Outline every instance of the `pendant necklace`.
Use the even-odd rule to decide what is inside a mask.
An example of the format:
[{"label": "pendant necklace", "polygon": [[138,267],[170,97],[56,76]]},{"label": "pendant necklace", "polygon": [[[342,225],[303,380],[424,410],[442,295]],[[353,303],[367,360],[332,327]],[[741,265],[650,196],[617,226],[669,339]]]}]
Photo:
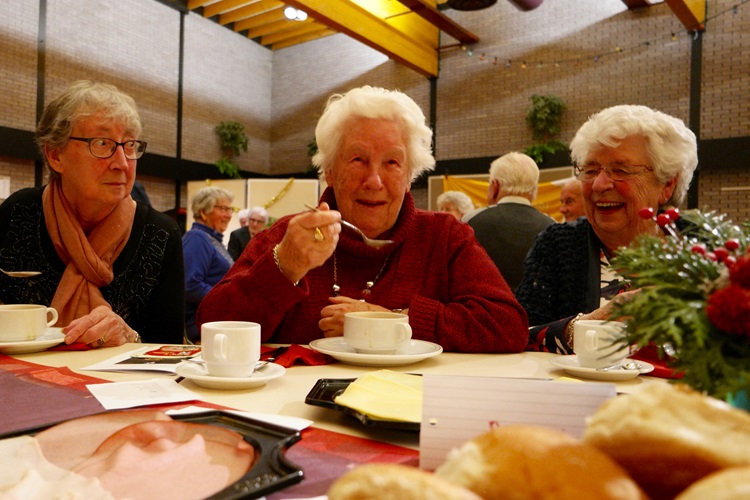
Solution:
[{"label": "pendant necklace", "polygon": [[[390,255],[388,253],[382,266],[372,281],[367,281],[365,288],[361,291],[362,297],[360,301],[366,302],[366,300],[371,293],[372,288],[378,280],[384,271],[389,261]],[[334,296],[339,296],[340,286],[338,285],[337,272],[337,255],[334,250],[333,259],[333,279],[334,277],[333,292]]]}]

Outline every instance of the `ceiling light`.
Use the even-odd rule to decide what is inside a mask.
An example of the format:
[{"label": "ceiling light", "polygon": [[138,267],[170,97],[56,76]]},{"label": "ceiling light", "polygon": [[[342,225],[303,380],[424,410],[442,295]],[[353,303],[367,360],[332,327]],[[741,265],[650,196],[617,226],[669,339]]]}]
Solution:
[{"label": "ceiling light", "polygon": [[299,10],[293,7],[289,6],[284,9],[284,15],[287,19],[292,20],[299,21],[303,21],[307,19],[307,13],[301,10]]}]

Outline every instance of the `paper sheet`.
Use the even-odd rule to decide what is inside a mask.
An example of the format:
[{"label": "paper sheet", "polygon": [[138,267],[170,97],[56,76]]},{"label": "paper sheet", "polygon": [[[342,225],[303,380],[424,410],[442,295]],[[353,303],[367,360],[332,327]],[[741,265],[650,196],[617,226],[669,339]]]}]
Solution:
[{"label": "paper sheet", "polygon": [[420,467],[431,471],[444,462],[451,449],[460,447],[465,442],[493,427],[514,424],[540,425],[566,432],[575,437],[581,437],[588,417],[606,400],[616,396],[616,385],[604,383],[570,383],[557,381],[505,378],[465,376],[449,376],[425,374],[423,384],[423,413],[420,436]]},{"label": "paper sheet", "polygon": [[178,384],[173,380],[155,379],[141,381],[86,385],[89,390],[105,409],[109,410],[168,403],[174,403],[202,399],[199,395]]},{"label": "paper sheet", "polygon": [[81,368],[81,370],[94,371],[119,371],[123,372],[132,371],[142,371],[165,372],[174,374],[177,365],[185,359],[177,357],[173,358],[166,358],[152,359],[140,357],[144,352],[149,349],[153,350],[153,347],[149,348],[140,347],[140,348],[121,354],[116,355],[103,361]]}]

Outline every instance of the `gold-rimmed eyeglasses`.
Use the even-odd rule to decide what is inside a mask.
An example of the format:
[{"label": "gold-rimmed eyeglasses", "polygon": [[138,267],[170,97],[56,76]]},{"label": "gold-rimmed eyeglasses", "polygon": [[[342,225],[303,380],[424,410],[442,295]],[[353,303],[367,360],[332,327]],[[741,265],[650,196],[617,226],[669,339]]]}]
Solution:
[{"label": "gold-rimmed eyeglasses", "polygon": [[582,182],[593,182],[599,175],[603,171],[612,181],[621,182],[629,180],[636,176],[648,171],[653,171],[652,167],[646,165],[614,163],[602,165],[594,163],[574,166],[575,176]]},{"label": "gold-rimmed eyeglasses", "polygon": [[229,213],[235,213],[239,211],[239,208],[230,206],[222,205],[214,205],[214,208],[220,211],[220,212]]},{"label": "gold-rimmed eyeglasses", "polygon": [[107,159],[113,156],[118,146],[122,146],[126,158],[132,160],[140,159],[146,150],[147,143],[139,140],[132,140],[121,142],[117,142],[111,139],[98,137],[91,138],[71,137],[68,139],[88,143],[90,153],[96,158]]}]

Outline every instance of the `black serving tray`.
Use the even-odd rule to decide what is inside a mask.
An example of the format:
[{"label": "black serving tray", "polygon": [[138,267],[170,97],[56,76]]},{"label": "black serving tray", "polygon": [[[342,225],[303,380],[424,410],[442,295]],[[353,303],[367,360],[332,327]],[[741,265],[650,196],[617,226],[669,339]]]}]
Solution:
[{"label": "black serving tray", "polygon": [[[173,420],[185,422],[220,426],[237,432],[254,448],[258,457],[251,469],[239,480],[208,498],[214,500],[256,499],[298,483],[303,480],[303,470],[286,459],[284,451],[301,439],[299,431],[231,414],[218,410],[214,410],[192,414],[169,415]],[[57,424],[56,423],[22,431],[10,433],[0,436],[1,439],[25,435],[33,435]]]},{"label": "black serving tray", "polygon": [[335,403],[334,399],[344,391],[356,378],[348,379],[319,379],[306,397],[305,403],[310,405],[323,407],[339,411],[351,416],[360,421],[363,425],[395,430],[414,432],[420,432],[420,423],[379,419],[371,417],[356,410]]}]

